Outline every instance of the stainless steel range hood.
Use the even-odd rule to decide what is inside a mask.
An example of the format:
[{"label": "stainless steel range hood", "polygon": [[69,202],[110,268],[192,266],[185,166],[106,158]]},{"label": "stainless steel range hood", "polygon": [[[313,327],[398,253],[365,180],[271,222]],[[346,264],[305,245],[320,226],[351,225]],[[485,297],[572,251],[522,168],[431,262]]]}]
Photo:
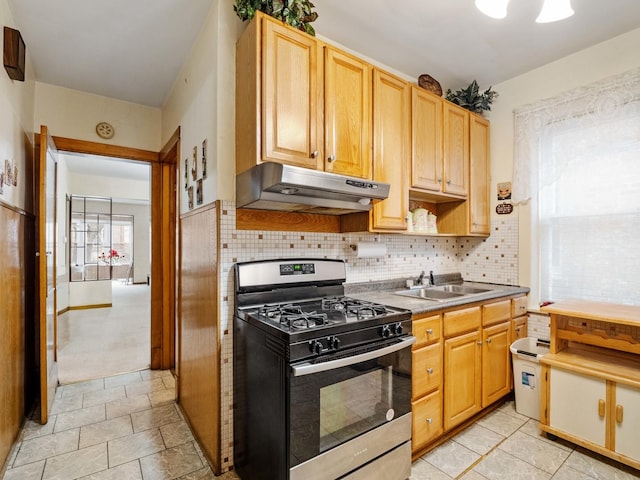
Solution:
[{"label": "stainless steel range hood", "polygon": [[337,215],[370,210],[373,202],[388,198],[390,184],[363,179],[270,162],[264,162],[236,176],[236,199],[238,208],[248,208]]}]

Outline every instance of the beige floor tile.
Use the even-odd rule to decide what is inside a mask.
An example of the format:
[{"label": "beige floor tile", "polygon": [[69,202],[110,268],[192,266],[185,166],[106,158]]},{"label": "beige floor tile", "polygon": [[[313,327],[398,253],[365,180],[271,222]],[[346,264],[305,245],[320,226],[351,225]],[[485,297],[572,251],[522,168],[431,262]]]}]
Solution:
[{"label": "beige floor tile", "polygon": [[140,459],[144,480],[163,480],[169,478],[176,478],[189,473],[202,469],[203,465],[192,443],[181,445]]},{"label": "beige floor tile", "polygon": [[527,434],[533,437],[560,448],[570,452],[575,449],[575,445],[572,444],[562,439],[552,440],[547,437],[545,433],[540,430],[539,426],[539,422],[534,419],[531,419],[521,427],[519,431]]},{"label": "beige floor tile", "polygon": [[476,424],[466,429],[455,437],[453,440],[473,451],[481,455],[485,455],[503,441],[506,437],[484,427]]},{"label": "beige floor tile", "polygon": [[135,397],[130,397],[120,400],[110,402],[106,404],[106,413],[107,419],[110,419],[140,411],[149,409],[151,408],[151,404],[147,395],[143,394]]},{"label": "beige floor tile", "polygon": [[94,445],[107,442],[111,440],[133,434],[133,430],[131,422],[130,416],[120,416],[120,417],[94,424],[81,427],[80,432],[80,448],[85,448]]},{"label": "beige floor tile", "polygon": [[594,480],[594,478],[586,474],[573,469],[573,468],[563,465],[554,475],[552,478],[554,480]]},{"label": "beige floor tile", "polygon": [[31,463],[12,469],[8,469],[4,475],[3,480],[41,480],[45,464],[45,460],[41,460],[36,462]]},{"label": "beige floor tile", "polygon": [[139,461],[137,460],[105,470],[83,477],[78,480],[143,480]]},{"label": "beige floor tile", "polygon": [[640,476],[640,471],[630,469],[626,471],[628,467],[624,467],[624,470],[618,467],[619,464],[613,465],[615,462],[605,459],[590,452],[585,452],[575,449],[567,459],[564,465],[584,474],[588,475],[595,479],[602,480],[637,480]]},{"label": "beige floor tile", "polygon": [[175,378],[172,375],[168,376],[162,377],[162,380],[164,384],[167,389],[175,389],[176,385]]},{"label": "beige floor tile", "polygon": [[133,384],[143,381],[139,371],[135,372],[127,373],[106,378],[105,379],[105,389],[107,389],[122,385],[127,386],[125,385]]},{"label": "beige floor tile", "polygon": [[422,457],[421,458],[445,473],[454,478],[461,474],[480,458],[480,455],[453,441],[448,441]]},{"label": "beige floor tile", "polygon": [[43,475],[42,480],[65,480],[74,479],[106,469],[108,467],[107,460],[107,444],[102,444],[64,454],[47,459]]},{"label": "beige floor tile", "polygon": [[551,478],[551,474],[543,471],[497,448],[474,467],[475,471],[490,480],[547,480]]},{"label": "beige floor tile", "polygon": [[175,404],[170,404],[143,411],[132,413],[131,416],[134,429],[134,432],[139,432],[171,423],[180,421],[180,418],[176,410]]},{"label": "beige floor tile", "polygon": [[60,432],[66,430],[104,421],[106,418],[105,409],[105,405],[103,404],[64,413],[57,414],[57,419],[55,424],[54,433]]},{"label": "beige floor tile", "polygon": [[83,396],[83,392],[71,392],[64,395],[61,394],[59,397],[56,397],[53,403],[51,411],[52,414],[62,413],[80,409],[82,406]]},{"label": "beige floor tile", "polygon": [[545,442],[522,432],[517,431],[500,445],[498,448],[540,469],[552,474],[562,465],[570,454],[567,450]]},{"label": "beige floor tile", "polygon": [[190,429],[184,421],[177,422],[161,426],[160,429],[164,441],[167,448],[171,448],[176,446],[194,441],[194,438]]},{"label": "beige floor tile", "polygon": [[512,415],[497,410],[484,417],[476,423],[503,436],[508,436],[512,434],[528,421],[527,417],[518,418]]},{"label": "beige floor tile", "polygon": [[117,466],[164,450],[165,448],[159,429],[156,428],[113,440],[108,442],[109,462],[109,467]]},{"label": "beige floor tile", "polygon": [[171,371],[167,370],[145,370],[140,373],[144,381],[145,380],[149,380],[157,378],[161,378],[169,376],[173,376],[172,375]]},{"label": "beige floor tile", "polygon": [[460,480],[488,480],[483,476],[474,470],[471,470],[459,477]]},{"label": "beige floor tile", "polygon": [[63,385],[57,388],[63,398],[74,395],[98,390],[104,390],[104,378],[95,378],[97,379],[83,381],[75,383],[67,384],[61,384]]},{"label": "beige floor tile", "polygon": [[434,466],[422,459],[418,459],[417,461],[412,464],[411,475],[410,480],[451,480],[452,478]]},{"label": "beige floor tile", "polygon": [[158,390],[162,390],[166,389],[166,388],[161,377],[149,380],[144,380],[138,383],[125,385],[127,397],[133,397],[146,394]]},{"label": "beige floor tile", "polygon": [[84,393],[83,398],[83,408],[106,403],[126,398],[125,388],[121,385],[113,388]]},{"label": "beige floor tile", "polygon": [[22,444],[14,462],[14,467],[37,461],[72,451],[78,449],[79,432],[79,428],[62,432],[26,440]]},{"label": "beige floor tile", "polygon": [[[196,471],[180,477],[178,480],[222,480],[227,478],[224,475],[216,477],[213,473],[209,467],[205,467]],[[229,477],[229,480],[234,479],[239,477]]]},{"label": "beige floor tile", "polygon": [[153,407],[157,406],[169,404],[173,404],[175,401],[175,390],[171,389],[166,389],[164,390],[159,390],[148,393],[148,396]]},{"label": "beige floor tile", "polygon": [[56,420],[56,415],[51,415],[48,422],[44,425],[40,424],[40,423],[30,419],[27,419],[23,428],[20,436],[21,440],[26,440],[32,438],[34,438],[53,433],[54,428]]}]

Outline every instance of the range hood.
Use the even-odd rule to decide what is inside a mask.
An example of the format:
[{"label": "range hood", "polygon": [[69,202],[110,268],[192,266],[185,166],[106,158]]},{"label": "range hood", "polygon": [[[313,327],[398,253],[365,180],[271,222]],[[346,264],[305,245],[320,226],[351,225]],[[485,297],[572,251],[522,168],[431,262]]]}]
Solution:
[{"label": "range hood", "polygon": [[245,208],[339,215],[361,211],[369,211],[372,207],[372,203],[388,197],[390,185],[379,182],[271,162],[266,162],[255,166],[236,177],[236,199],[238,208]]}]

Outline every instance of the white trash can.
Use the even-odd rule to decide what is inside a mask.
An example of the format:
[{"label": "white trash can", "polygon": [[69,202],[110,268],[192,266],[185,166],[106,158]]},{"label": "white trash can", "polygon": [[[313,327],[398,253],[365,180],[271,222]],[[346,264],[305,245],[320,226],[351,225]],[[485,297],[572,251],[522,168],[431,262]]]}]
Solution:
[{"label": "white trash can", "polygon": [[538,420],[540,419],[541,392],[540,385],[541,367],[539,362],[543,355],[549,352],[549,344],[532,337],[527,337],[514,341],[510,347],[512,357],[514,380],[516,412]]}]

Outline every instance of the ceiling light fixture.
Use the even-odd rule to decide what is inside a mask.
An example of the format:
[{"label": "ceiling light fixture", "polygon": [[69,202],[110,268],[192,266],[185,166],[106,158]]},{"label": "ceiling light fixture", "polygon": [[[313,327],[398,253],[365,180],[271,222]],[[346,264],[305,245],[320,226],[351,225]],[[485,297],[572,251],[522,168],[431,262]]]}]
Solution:
[{"label": "ceiling light fixture", "polygon": [[[546,23],[558,21],[572,16],[575,13],[570,4],[570,0],[544,0],[544,4],[540,13],[536,20],[537,23]],[[490,17],[498,19],[505,18],[507,13],[507,7],[510,0],[475,0],[475,5],[481,12]]]}]

